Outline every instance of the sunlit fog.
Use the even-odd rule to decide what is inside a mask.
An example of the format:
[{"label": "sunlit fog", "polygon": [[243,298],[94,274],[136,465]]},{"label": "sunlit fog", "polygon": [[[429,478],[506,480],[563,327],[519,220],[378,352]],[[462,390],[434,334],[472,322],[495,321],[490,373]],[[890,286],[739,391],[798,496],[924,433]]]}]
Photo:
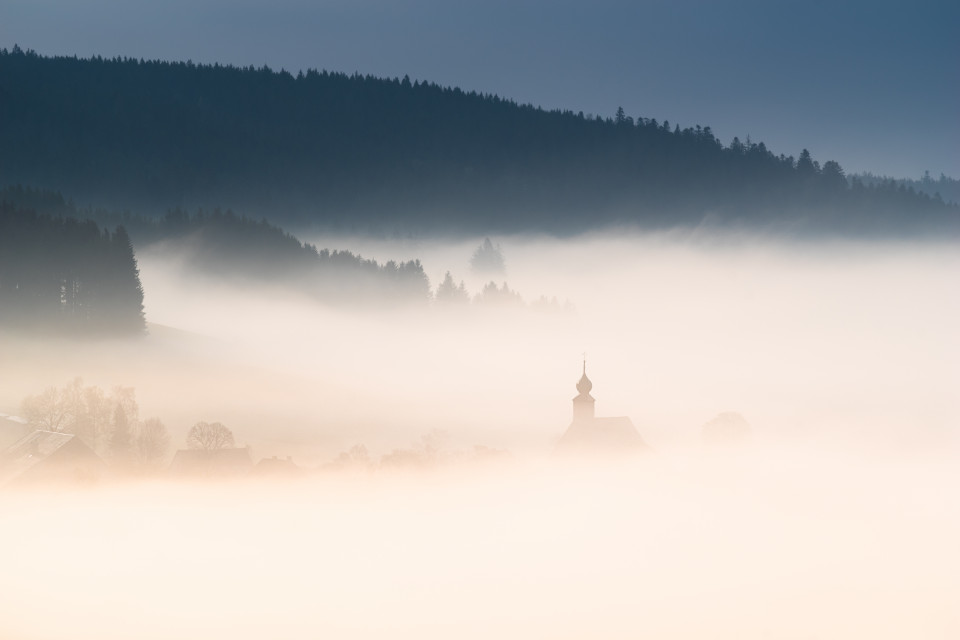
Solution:
[{"label": "sunlit fog", "polygon": [[[338,236],[304,233],[301,240],[383,262],[420,260],[434,299],[375,306],[347,295],[334,305],[285,282],[199,270],[194,248],[150,243],[137,250],[148,332],[147,337],[83,341],[0,332],[0,412],[12,430],[40,411],[42,394],[76,392],[164,424],[169,440],[149,473],[104,474],[91,482],[0,487],[0,525],[9,552],[0,572],[0,636],[12,638],[508,637],[515,638],[960,638],[960,430],[960,295],[960,255],[954,242],[799,240],[729,232],[623,230],[564,238],[508,235],[489,238],[500,264],[482,263],[483,238]],[[180,474],[198,423],[219,424],[251,461],[289,462],[290,474],[211,477]],[[628,430],[643,446],[635,456],[556,455],[582,400],[600,423]],[[435,294],[448,273],[467,295],[451,304]]]}]

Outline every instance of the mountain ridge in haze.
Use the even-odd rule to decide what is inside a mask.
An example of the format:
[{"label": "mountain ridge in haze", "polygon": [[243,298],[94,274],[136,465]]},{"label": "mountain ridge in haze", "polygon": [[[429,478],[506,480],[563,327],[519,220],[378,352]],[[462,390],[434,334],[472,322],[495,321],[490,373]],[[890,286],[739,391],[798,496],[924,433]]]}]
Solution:
[{"label": "mountain ridge in haze", "polygon": [[612,118],[589,117],[569,111],[547,111],[501,98],[428,83],[312,70],[295,75],[270,69],[123,59],[46,57],[17,48],[0,51],[0,183],[32,185],[59,190],[100,206],[157,214],[175,207],[222,206],[289,225],[309,225],[349,231],[400,229],[446,232],[535,231],[565,233],[624,223],[656,228],[699,224],[706,216],[739,225],[866,233],[940,232],[957,230],[960,208],[913,190],[847,180],[838,162],[816,162],[805,149],[796,157],[772,153],[763,143],[720,142],[708,127],[686,127],[628,115],[620,108]]}]

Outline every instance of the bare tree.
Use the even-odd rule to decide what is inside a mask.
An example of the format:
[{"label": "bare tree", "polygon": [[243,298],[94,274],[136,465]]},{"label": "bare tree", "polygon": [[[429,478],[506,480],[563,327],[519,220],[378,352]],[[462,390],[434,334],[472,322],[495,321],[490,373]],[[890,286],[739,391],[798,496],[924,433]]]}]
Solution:
[{"label": "bare tree", "polygon": [[62,388],[50,387],[39,394],[26,397],[22,404],[22,413],[31,425],[39,429],[76,434],[88,445],[99,453],[106,453],[109,449],[124,448],[130,436],[123,434],[137,421],[138,411],[134,389],[130,387],[116,387],[109,398],[98,386],[85,386],[79,376]]},{"label": "bare tree", "polygon": [[64,393],[56,387],[49,387],[39,394],[29,396],[23,400],[21,407],[23,413],[30,425],[38,429],[57,432],[70,431],[74,418],[69,403],[64,401]]},{"label": "bare tree", "polygon": [[73,404],[76,408],[73,431],[86,443],[97,451],[102,451],[110,432],[113,410],[110,402],[101,388],[96,386],[80,387],[78,378],[69,389]]},{"label": "bare tree", "polygon": [[170,439],[168,431],[162,422],[157,418],[150,418],[142,422],[139,426],[135,443],[137,456],[142,465],[151,465],[157,463],[166,455],[170,445]]},{"label": "bare tree", "polygon": [[121,406],[128,420],[132,424],[139,422],[139,407],[136,398],[136,393],[133,387],[114,386],[110,395],[110,400],[112,404]]},{"label": "bare tree", "polygon": [[189,448],[210,451],[234,446],[234,438],[232,432],[220,422],[209,423],[201,421],[195,424],[188,433],[186,442]]}]

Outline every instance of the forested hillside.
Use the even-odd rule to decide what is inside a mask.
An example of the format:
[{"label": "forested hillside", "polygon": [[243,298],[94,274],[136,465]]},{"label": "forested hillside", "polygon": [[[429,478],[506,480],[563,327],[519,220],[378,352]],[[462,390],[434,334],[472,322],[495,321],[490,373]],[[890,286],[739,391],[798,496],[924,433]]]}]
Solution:
[{"label": "forested hillside", "polygon": [[411,303],[426,304],[430,298],[430,283],[419,260],[378,262],[344,250],[320,249],[295,237],[263,219],[256,220],[218,209],[189,213],[177,207],[158,219],[127,215],[120,217],[135,230],[138,241],[145,245],[161,242],[166,243],[165,253],[179,253],[193,272],[228,279],[251,280],[294,288],[329,303],[355,303],[378,306]]},{"label": "forested hillside", "polygon": [[0,326],[78,335],[125,335],[142,333],[144,329],[143,294],[136,261],[129,237],[122,226],[112,232],[102,229],[93,221],[37,214],[35,210],[21,207],[0,198]]},{"label": "forested hillside", "polygon": [[0,184],[26,184],[59,190],[87,203],[157,214],[174,207],[220,206],[286,223],[307,223],[356,230],[404,227],[419,230],[508,230],[576,231],[614,222],[633,222],[649,226],[698,223],[706,214],[742,224],[770,224],[854,231],[955,228],[959,209],[917,192],[848,182],[839,163],[815,161],[805,150],[789,156],[754,142],[720,142],[708,127],[686,127],[618,112],[608,119],[564,111],[547,111],[500,98],[419,82],[311,70],[297,75],[268,69],[121,59],[46,57],[17,49],[0,51]]},{"label": "forested hillside", "polygon": [[949,177],[942,173],[937,179],[932,178],[928,170],[920,179],[902,178],[896,178],[888,176],[880,176],[870,173],[854,174],[848,177],[870,187],[879,187],[885,185],[887,189],[896,188],[906,191],[913,190],[919,193],[923,193],[948,203],[960,204],[960,180]]},{"label": "forested hillside", "polygon": [[[427,302],[430,298],[430,283],[419,260],[377,262],[344,250],[319,249],[298,239],[275,225],[222,210],[188,212],[177,207],[158,217],[99,209],[79,209],[57,192],[16,186],[0,189],[0,234],[0,304],[5,286],[20,297],[12,299],[7,291],[8,316],[15,310],[47,304],[46,298],[24,293],[22,280],[28,276],[44,282],[43,278],[67,278],[59,273],[79,274],[80,284],[64,284],[70,292],[79,287],[88,292],[96,283],[91,278],[111,266],[106,253],[99,252],[95,235],[102,226],[114,229],[139,250],[162,244],[163,254],[180,258],[191,275],[258,282],[296,289],[326,302],[383,305]],[[68,296],[55,316],[77,317],[76,302]],[[113,275],[119,278],[125,270],[116,264]],[[52,281],[45,286],[56,288]]]}]

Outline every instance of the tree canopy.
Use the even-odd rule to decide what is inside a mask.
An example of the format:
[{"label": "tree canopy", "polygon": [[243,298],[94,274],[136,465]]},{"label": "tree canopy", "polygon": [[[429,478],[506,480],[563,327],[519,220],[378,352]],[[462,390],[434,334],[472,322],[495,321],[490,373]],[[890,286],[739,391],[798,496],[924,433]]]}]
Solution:
[{"label": "tree canopy", "polygon": [[[319,249],[314,245],[302,242],[276,225],[218,209],[190,213],[175,207],[159,217],[98,209],[79,209],[57,192],[15,186],[0,189],[0,201],[9,213],[7,223],[24,225],[28,219],[43,221],[51,225],[80,225],[84,228],[115,227],[115,262],[135,263],[131,241],[141,248],[159,242],[168,243],[167,251],[176,251],[190,273],[247,281],[259,281],[288,286],[330,303],[354,302],[377,305],[426,303],[431,297],[429,281],[419,260],[378,262],[344,250]],[[13,235],[0,240],[0,250],[9,244],[11,253],[0,253],[0,275],[5,263],[12,272],[36,273],[65,258],[61,245],[53,242],[24,244]],[[123,309],[123,304],[132,305],[130,294],[140,285],[131,280],[134,270],[111,270],[104,299],[129,315],[135,311],[131,308]],[[76,258],[83,261],[106,259],[94,251]],[[0,278],[0,297],[5,282]],[[20,259],[25,251],[27,262]]]},{"label": "tree canopy", "polygon": [[188,433],[186,441],[189,448],[210,451],[225,448],[230,448],[234,446],[234,437],[232,431],[220,422],[209,423],[204,421],[194,424]]}]

